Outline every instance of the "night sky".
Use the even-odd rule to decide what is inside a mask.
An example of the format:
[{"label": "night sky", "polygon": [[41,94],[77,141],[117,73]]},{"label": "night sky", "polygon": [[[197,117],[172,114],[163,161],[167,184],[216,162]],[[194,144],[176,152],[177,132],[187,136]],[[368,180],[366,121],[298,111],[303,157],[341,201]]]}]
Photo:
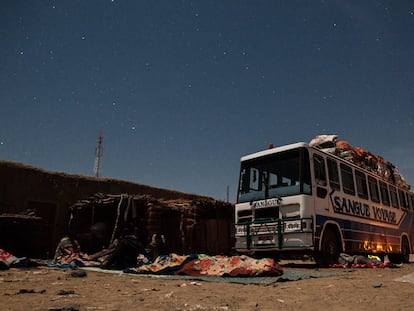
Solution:
[{"label": "night sky", "polygon": [[69,0],[53,1],[2,0],[0,11],[0,159],[20,162],[59,172],[93,175],[96,141],[101,132],[103,137],[102,177],[122,179],[154,186],[226,199],[229,186],[231,202],[236,200],[240,156],[267,148],[268,144],[281,145],[301,141],[309,142],[317,134],[336,134],[354,146],[360,146],[396,165],[409,182],[414,185],[414,1],[386,1],[250,0],[180,0]]}]

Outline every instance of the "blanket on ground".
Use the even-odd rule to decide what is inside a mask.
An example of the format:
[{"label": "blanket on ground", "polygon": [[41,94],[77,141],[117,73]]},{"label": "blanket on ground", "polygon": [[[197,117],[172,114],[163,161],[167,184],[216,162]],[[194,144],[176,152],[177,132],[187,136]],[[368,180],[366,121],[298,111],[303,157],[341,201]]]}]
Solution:
[{"label": "blanket on ground", "polygon": [[181,274],[195,276],[234,276],[247,277],[270,276],[280,276],[283,272],[282,268],[271,258],[256,259],[243,255],[239,256],[233,256],[229,257],[225,256],[198,256],[200,257],[185,264],[183,268],[178,271],[178,274]]},{"label": "blanket on ground", "polygon": [[230,276],[247,277],[270,276],[278,276],[282,274],[282,268],[274,260],[269,258],[259,259],[255,259],[244,255],[240,256],[209,256],[201,254],[197,255],[191,255],[181,256],[173,254],[163,255],[158,257],[152,262],[140,264],[136,267],[125,269],[124,272],[129,273],[172,274],[194,276],[208,276],[213,277]]}]

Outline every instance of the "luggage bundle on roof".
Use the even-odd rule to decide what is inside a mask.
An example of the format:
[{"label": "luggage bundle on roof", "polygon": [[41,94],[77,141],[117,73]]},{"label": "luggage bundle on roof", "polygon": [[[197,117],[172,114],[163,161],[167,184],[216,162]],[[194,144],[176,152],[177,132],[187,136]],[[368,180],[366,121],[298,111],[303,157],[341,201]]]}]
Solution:
[{"label": "luggage bundle on roof", "polygon": [[390,162],[385,160],[380,156],[371,154],[370,152],[360,147],[352,147],[347,141],[338,141],[338,135],[317,135],[308,145],[321,149],[326,152],[334,154],[346,160],[370,171],[398,186],[409,190],[410,186],[406,181],[399,171],[399,169]]}]

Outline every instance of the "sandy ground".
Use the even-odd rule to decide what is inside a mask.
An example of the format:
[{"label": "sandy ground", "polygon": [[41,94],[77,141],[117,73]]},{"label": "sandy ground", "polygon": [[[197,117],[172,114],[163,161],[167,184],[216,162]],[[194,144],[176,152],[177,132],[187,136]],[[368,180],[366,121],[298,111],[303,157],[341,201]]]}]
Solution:
[{"label": "sandy ground", "polygon": [[398,268],[372,269],[318,269],[310,265],[286,263],[281,262],[284,271],[292,271],[304,273],[334,274],[332,276],[304,279],[296,281],[278,282],[265,285],[239,284],[223,282],[211,282],[183,279],[175,280],[127,274],[86,271],[86,277],[72,276],[73,272],[82,270],[40,268],[0,270],[0,302],[1,310],[152,310],[329,310],[414,310],[414,283],[396,281],[395,279],[414,273],[414,264],[406,264]]}]

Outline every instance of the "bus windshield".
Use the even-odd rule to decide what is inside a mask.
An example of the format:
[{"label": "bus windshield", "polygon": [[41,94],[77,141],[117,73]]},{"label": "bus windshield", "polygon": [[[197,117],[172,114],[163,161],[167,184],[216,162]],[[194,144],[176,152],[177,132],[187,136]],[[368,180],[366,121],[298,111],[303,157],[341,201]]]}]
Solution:
[{"label": "bus windshield", "polygon": [[299,148],[244,161],[241,164],[238,203],[282,197],[300,194],[311,194],[310,179],[310,169],[308,152],[306,148]]}]

